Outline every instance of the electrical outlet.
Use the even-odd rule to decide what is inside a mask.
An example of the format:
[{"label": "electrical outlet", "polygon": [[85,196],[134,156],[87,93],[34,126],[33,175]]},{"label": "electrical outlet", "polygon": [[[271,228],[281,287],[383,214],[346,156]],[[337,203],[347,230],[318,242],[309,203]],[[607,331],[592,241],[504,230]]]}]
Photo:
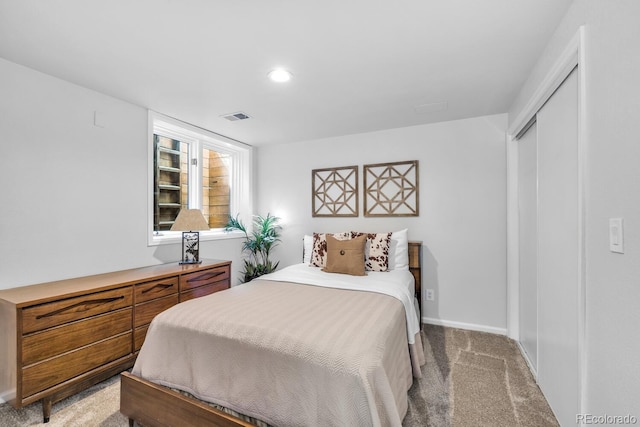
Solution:
[{"label": "electrical outlet", "polygon": [[426,299],[429,301],[434,301],[435,297],[434,294],[434,290],[432,289],[427,289],[426,292]]}]

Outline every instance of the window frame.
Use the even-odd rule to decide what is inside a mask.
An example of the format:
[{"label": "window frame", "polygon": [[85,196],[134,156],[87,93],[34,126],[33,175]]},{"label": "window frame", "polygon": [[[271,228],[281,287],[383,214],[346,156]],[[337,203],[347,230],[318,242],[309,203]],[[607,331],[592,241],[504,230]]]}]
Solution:
[{"label": "window frame", "polygon": [[[202,208],[202,150],[205,148],[229,155],[232,163],[230,181],[230,212],[239,214],[241,219],[246,223],[251,220],[253,192],[252,191],[253,147],[212,132],[153,111],[149,110],[147,147],[148,151],[148,180],[147,187],[148,197],[147,226],[148,246],[179,243],[182,238],[182,233],[178,231],[162,231],[158,233],[154,231],[154,134],[157,133],[189,143],[189,187],[188,202],[189,208]],[[243,236],[239,231],[225,232],[222,228],[200,231],[200,240],[205,241],[238,238]],[[197,165],[193,165],[191,161],[194,157],[198,159]]]}]

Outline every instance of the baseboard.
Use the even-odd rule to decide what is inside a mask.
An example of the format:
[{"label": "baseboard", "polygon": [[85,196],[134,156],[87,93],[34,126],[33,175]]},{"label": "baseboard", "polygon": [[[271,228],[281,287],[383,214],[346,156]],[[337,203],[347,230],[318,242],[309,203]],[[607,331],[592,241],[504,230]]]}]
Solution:
[{"label": "baseboard", "polygon": [[496,334],[501,335],[507,335],[507,328],[499,328],[483,325],[460,322],[444,320],[440,319],[424,317],[422,319],[422,323],[455,328],[462,329],[484,332]]},{"label": "baseboard", "polygon": [[537,370],[533,365],[532,361],[530,359],[528,354],[525,350],[522,345],[519,341],[516,341],[519,350],[535,380],[536,380],[537,383]]},{"label": "baseboard", "polygon": [[15,389],[11,390],[1,390],[0,388],[0,404],[8,403],[9,402],[15,399],[16,395],[16,391]]}]

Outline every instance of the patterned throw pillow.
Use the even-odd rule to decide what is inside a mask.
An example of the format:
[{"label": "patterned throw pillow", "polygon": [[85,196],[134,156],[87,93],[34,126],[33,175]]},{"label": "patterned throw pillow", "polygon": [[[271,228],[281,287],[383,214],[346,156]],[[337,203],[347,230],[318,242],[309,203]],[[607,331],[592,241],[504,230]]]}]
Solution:
[{"label": "patterned throw pillow", "polygon": [[390,241],[392,233],[369,233],[353,232],[352,230],[351,235],[352,239],[362,235],[367,235],[367,242],[365,245],[365,266],[367,271],[376,271],[381,272],[388,271],[389,263],[389,253]]},{"label": "patterned throw pillow", "polygon": [[[313,232],[313,251],[311,257],[310,266],[322,267],[326,267],[326,256],[327,250],[326,233],[317,233]],[[347,232],[340,233],[328,234],[332,236],[338,240],[347,240],[351,239],[351,233]]]}]

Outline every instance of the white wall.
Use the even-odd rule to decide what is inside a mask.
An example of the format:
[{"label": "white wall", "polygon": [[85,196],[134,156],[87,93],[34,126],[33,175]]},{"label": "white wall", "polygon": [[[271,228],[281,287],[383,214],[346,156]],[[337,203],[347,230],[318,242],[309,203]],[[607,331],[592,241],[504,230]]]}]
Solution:
[{"label": "white wall", "polygon": [[[288,144],[260,147],[257,151],[258,213],[272,212],[284,219],[283,243],[276,250],[274,257],[286,265],[302,261],[302,235],[314,232],[335,232],[352,230],[373,231],[392,231],[408,227],[410,240],[423,240],[424,275],[423,288],[435,289],[436,301],[428,302],[423,298],[423,318],[503,333],[506,327],[506,202],[505,197],[506,175],[505,146],[506,114],[485,117]],[[356,218],[311,218],[311,170],[321,168],[358,165],[360,184],[362,188],[362,165],[403,160],[419,160],[420,180],[420,216],[405,218],[364,218],[362,211],[362,197],[360,197],[360,216]]]},{"label": "white wall", "polygon": [[[509,112],[509,118],[515,118],[558,56],[581,25],[585,24],[586,120],[585,126],[586,157],[586,332],[586,366],[583,391],[584,411],[596,415],[634,415],[640,419],[640,376],[638,326],[640,322],[640,217],[640,144],[638,138],[638,118],[640,114],[640,51],[640,3],[636,0],[575,0]],[[616,254],[609,251],[608,219],[624,217],[625,254]]]},{"label": "white wall", "polygon": [[[9,288],[48,281],[175,261],[180,258],[180,244],[147,247],[147,112],[144,108],[127,103],[0,59],[0,289]],[[240,240],[201,242],[201,257],[233,260],[234,284],[240,267]],[[99,111],[105,127],[94,126],[94,111]]]}]

